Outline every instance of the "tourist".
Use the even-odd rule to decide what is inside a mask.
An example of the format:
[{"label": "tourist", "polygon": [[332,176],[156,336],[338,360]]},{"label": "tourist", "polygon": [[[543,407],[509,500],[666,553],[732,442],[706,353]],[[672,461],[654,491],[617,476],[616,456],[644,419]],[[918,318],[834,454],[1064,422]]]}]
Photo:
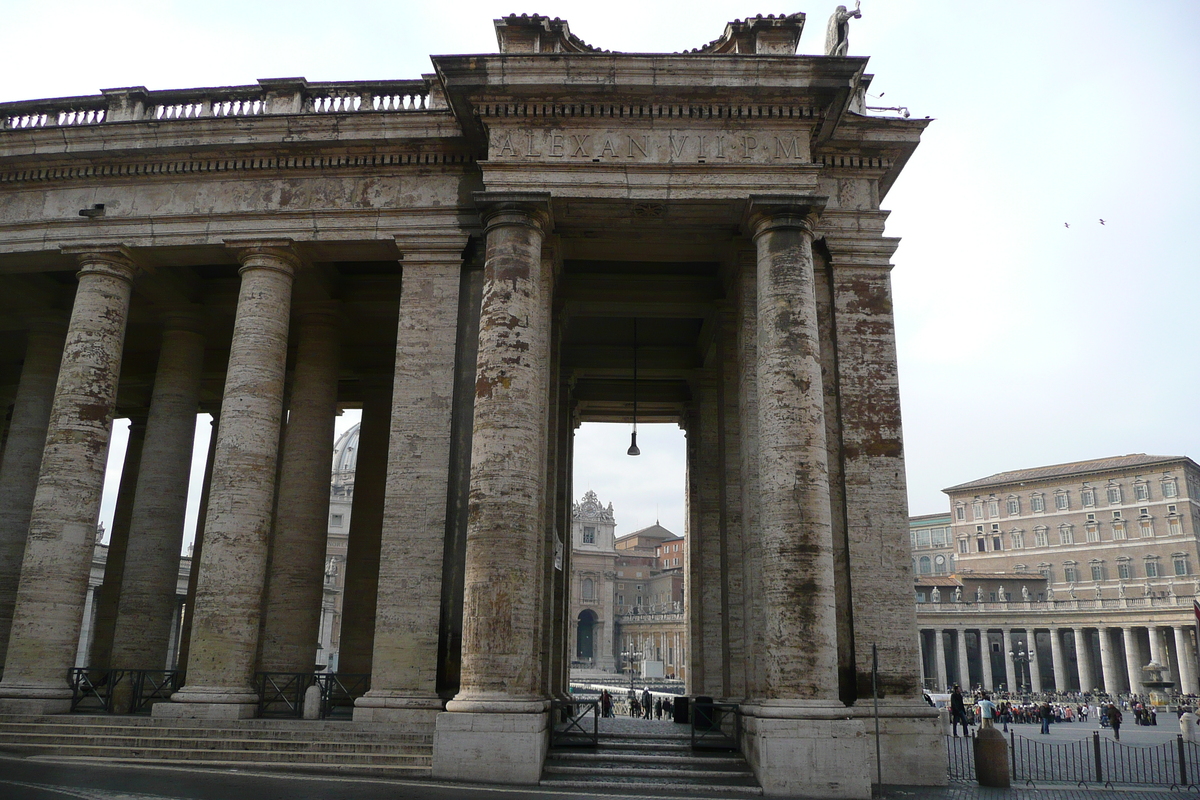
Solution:
[{"label": "tourist", "polygon": [[969,734],[969,723],[967,719],[964,701],[960,686],[956,684],[954,684],[950,698],[950,712],[953,736],[958,737],[957,729],[960,723],[962,726],[964,735]]},{"label": "tourist", "polygon": [[996,707],[985,691],[976,704],[979,712],[980,720],[980,724],[982,728],[989,728],[994,727],[994,720],[996,712]]},{"label": "tourist", "polygon": [[647,686],[643,691],[641,699],[641,703],[644,719],[650,720],[653,709],[653,705],[652,696]]},{"label": "tourist", "polygon": [[1110,704],[1107,710],[1107,720],[1109,725],[1113,731],[1115,740],[1119,742],[1119,731],[1122,720],[1122,714],[1115,704]]},{"label": "tourist", "polygon": [[1041,725],[1041,729],[1040,733],[1048,735],[1050,732],[1050,725],[1053,718],[1053,708],[1049,702],[1044,702],[1041,707],[1040,711]]}]

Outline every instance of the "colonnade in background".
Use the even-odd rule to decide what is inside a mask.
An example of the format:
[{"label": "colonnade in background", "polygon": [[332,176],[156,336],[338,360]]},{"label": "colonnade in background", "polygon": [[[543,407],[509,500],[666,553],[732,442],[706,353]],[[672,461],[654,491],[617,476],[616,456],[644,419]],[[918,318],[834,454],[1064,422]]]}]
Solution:
[{"label": "colonnade in background", "polygon": [[1189,694],[1200,694],[1193,625],[1153,625],[1044,627],[1019,625],[980,627],[958,626],[919,629],[921,680],[926,687],[941,692],[953,685],[997,691],[1024,692],[1092,692],[1099,690],[1111,694],[1145,694],[1143,667],[1152,662],[1164,665],[1163,679],[1174,681],[1174,690]]}]

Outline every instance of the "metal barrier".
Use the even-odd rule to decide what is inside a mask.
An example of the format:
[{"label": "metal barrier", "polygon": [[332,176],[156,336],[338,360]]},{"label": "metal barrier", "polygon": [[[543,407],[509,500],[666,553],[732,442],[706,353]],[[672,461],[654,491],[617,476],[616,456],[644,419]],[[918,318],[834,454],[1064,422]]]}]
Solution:
[{"label": "metal barrier", "polygon": [[71,668],[69,678],[72,691],[71,711],[89,713],[144,713],[149,711],[155,702],[168,699],[183,683],[184,673],[174,670],[138,670],[103,668]]},{"label": "metal barrier", "polygon": [[370,688],[371,673],[317,673],[316,681],[321,690],[320,719],[326,719],[331,717],[352,716],[355,699],[365,694]]},{"label": "metal barrier", "polygon": [[951,779],[972,780],[976,779],[974,756],[974,735],[969,729],[963,737],[947,737],[948,775]]},{"label": "metal barrier", "polygon": [[257,672],[256,677],[257,690],[259,696],[258,713],[259,717],[288,717],[303,718],[304,697],[308,688],[317,682],[316,673],[289,673]]},{"label": "metal barrier", "polygon": [[1085,739],[1066,741],[1054,741],[1036,740],[1016,736],[1014,732],[1010,732],[1010,750],[1012,779],[1030,782],[1044,781],[1069,782],[1080,784],[1092,781],[1094,776],[1093,741]]},{"label": "metal barrier", "polygon": [[741,719],[739,706],[735,704],[692,702],[690,708],[691,748],[699,750],[716,750],[739,751],[741,739]]},{"label": "metal barrier", "polygon": [[[550,747],[560,747],[597,746],[599,739],[599,727],[600,703],[596,700],[573,700],[569,701],[551,700]],[[590,731],[588,729],[587,720],[590,715],[591,720]]]}]

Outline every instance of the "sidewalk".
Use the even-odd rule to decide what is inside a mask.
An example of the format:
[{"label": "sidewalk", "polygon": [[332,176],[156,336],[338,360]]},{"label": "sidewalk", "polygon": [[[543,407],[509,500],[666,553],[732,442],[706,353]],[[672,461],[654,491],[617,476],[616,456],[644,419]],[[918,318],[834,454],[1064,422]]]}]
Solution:
[{"label": "sidewalk", "polygon": [[1164,788],[1143,788],[1127,787],[1108,789],[1097,786],[1083,788],[1068,784],[1040,784],[1035,787],[1015,786],[1005,789],[985,788],[972,783],[953,783],[945,788],[909,787],[887,787],[884,796],[885,800],[1128,800],[1176,800],[1200,797],[1195,787],[1190,790],[1180,789],[1174,791]]}]

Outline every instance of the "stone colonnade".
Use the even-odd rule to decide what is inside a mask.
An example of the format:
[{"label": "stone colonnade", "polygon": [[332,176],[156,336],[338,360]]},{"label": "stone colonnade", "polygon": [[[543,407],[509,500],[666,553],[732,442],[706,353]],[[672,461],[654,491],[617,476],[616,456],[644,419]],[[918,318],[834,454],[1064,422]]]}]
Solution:
[{"label": "stone colonnade", "polygon": [[1142,667],[1153,661],[1167,667],[1164,678],[1175,682],[1174,691],[1190,694],[1200,694],[1194,626],[1176,623],[1157,625],[1043,627],[1019,625],[961,626],[919,629],[922,681],[927,688],[942,692],[953,684],[999,691],[1064,692],[1090,692],[1098,690],[1111,694],[1144,694]]}]

